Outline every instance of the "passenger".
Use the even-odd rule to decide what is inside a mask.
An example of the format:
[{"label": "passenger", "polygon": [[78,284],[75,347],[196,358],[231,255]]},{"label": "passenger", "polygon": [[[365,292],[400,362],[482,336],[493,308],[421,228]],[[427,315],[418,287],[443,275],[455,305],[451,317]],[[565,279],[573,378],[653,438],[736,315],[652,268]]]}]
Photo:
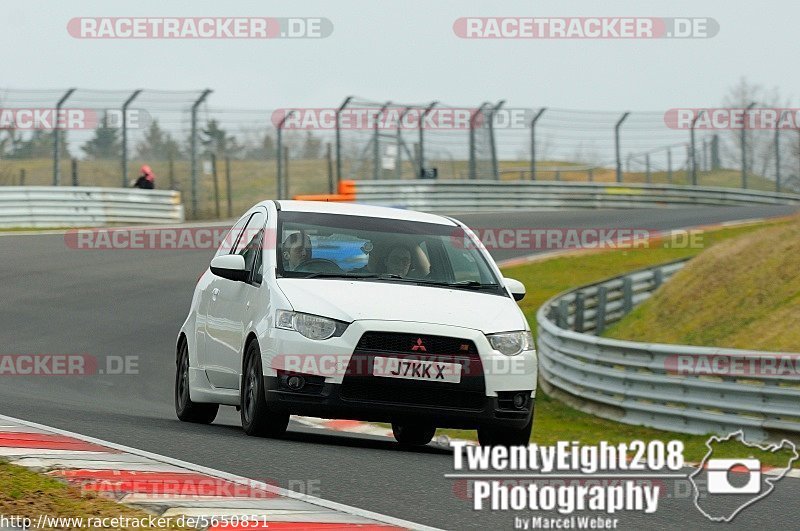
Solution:
[{"label": "passenger", "polygon": [[386,255],[384,262],[386,273],[396,275],[403,277],[407,276],[411,268],[412,262],[412,254],[408,247],[402,245],[398,245],[391,248]]},{"label": "passenger", "polygon": [[283,242],[281,248],[283,260],[283,266],[285,270],[290,271],[296,270],[299,265],[311,258],[312,252],[312,246],[310,238],[303,231],[290,234]]}]

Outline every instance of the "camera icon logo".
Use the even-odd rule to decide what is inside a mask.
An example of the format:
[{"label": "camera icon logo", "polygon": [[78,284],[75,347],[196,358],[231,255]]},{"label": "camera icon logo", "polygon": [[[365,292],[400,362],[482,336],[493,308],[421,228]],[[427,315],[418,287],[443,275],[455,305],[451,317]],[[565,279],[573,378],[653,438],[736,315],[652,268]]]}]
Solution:
[{"label": "camera icon logo", "polygon": [[[707,463],[707,489],[709,494],[758,494],[761,490],[761,462],[757,459],[709,459]],[[740,486],[736,486],[731,483],[729,476],[730,473],[738,474],[749,473],[749,478],[746,484]]]}]

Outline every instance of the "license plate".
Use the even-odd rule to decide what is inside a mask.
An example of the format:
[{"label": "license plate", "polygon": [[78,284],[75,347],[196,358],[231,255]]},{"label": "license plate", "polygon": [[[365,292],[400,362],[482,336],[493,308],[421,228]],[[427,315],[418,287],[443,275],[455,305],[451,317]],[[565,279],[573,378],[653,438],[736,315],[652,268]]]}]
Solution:
[{"label": "license plate", "polygon": [[458,363],[450,363],[434,361],[381,357],[375,357],[373,365],[373,376],[439,382],[460,383],[461,379],[462,365]]}]

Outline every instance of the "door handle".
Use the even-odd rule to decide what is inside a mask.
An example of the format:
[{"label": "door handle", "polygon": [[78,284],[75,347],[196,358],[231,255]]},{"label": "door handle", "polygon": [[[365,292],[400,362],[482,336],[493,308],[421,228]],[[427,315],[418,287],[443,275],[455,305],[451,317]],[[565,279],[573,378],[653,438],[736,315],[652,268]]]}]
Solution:
[{"label": "door handle", "polygon": [[216,301],[218,295],[220,291],[219,288],[214,288],[212,291],[212,301]]}]

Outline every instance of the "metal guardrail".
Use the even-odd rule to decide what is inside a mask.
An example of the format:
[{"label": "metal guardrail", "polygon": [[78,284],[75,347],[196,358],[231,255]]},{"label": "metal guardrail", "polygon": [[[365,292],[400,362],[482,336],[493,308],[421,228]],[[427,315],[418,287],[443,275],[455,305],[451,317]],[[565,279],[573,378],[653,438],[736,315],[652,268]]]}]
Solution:
[{"label": "metal guardrail", "polygon": [[[779,360],[775,353],[733,349],[642,343],[597,337],[606,326],[620,319],[636,305],[650,297],[657,288],[685,265],[686,259],[654,267],[579,288],[550,299],[537,312],[539,368],[542,386],[548,393],[587,413],[621,422],[692,434],[728,433],[742,428],[750,439],[763,440],[770,438],[770,433],[787,432],[800,433],[800,380],[782,376],[776,371],[752,369],[772,366],[764,360]],[[722,360],[744,370],[718,374],[688,369],[700,367],[690,360]],[[800,354],[784,353],[781,358],[800,362]]]},{"label": "metal guardrail", "polygon": [[20,186],[5,186],[0,189],[0,227],[32,227],[99,226],[122,223],[131,224],[146,223],[179,223],[184,221],[184,211],[181,201],[180,192],[175,191],[88,187]]},{"label": "metal guardrail", "polygon": [[566,208],[626,208],[737,205],[755,204],[800,205],[800,194],[768,192],[727,188],[647,184],[632,184],[538,181],[446,180],[438,181],[413,181],[403,180],[381,181],[355,180],[355,202],[427,211],[489,211],[523,209],[530,210],[552,210]]}]

